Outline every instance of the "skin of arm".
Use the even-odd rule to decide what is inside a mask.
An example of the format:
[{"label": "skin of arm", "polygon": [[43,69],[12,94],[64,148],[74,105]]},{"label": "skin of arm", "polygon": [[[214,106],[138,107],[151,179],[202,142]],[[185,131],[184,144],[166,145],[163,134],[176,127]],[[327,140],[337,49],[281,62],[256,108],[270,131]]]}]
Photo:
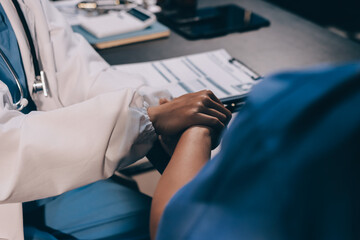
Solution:
[{"label": "skin of arm", "polygon": [[195,126],[186,130],[181,136],[170,161],[162,176],[161,177],[154,195],[152,203],[150,221],[150,230],[151,238],[155,240],[157,228],[164,210],[167,204],[171,198],[177,191],[194,178],[201,169],[206,163],[210,157],[212,141],[211,132],[210,128],[199,126]]}]

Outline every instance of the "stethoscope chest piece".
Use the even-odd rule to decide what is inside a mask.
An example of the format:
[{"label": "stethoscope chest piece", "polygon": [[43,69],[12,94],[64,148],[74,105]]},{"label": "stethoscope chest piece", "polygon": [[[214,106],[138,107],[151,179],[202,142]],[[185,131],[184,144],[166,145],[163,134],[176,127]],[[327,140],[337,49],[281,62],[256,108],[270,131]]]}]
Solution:
[{"label": "stethoscope chest piece", "polygon": [[48,88],[48,86],[45,73],[44,71],[40,71],[40,75],[38,77],[37,75],[33,84],[33,91],[34,93],[43,92],[44,96],[47,97],[48,97],[49,93]]}]

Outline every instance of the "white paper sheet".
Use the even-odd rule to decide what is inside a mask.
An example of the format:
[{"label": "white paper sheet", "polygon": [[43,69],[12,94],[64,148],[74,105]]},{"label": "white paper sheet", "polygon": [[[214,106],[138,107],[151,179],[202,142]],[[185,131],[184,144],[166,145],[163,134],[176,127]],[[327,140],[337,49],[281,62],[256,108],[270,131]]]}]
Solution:
[{"label": "white paper sheet", "polygon": [[175,97],[191,92],[194,92],[206,89],[213,91],[216,96],[221,99],[243,95],[249,92],[252,86],[257,83],[251,76],[251,71],[237,62],[231,62],[232,57],[223,49],[219,50],[164,60],[115,66],[125,72],[140,74],[145,78],[150,86],[157,87],[163,87],[169,90],[171,94]]}]

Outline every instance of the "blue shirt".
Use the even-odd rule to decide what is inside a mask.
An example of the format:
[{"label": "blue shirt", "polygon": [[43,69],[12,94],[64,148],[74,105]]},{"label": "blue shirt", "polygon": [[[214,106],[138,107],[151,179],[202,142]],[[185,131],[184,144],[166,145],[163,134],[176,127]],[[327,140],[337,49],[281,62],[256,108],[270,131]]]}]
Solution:
[{"label": "blue shirt", "polygon": [[246,106],[238,115],[224,137],[222,149],[218,155],[208,163],[192,181],[176,193],[169,203],[165,210],[159,226],[157,240],[194,239],[240,239],[253,240],[258,239],[277,240],[318,239],[335,240],[360,239],[360,63],[355,63],[336,67],[321,67],[299,72],[286,72],[271,76],[254,88],[250,95]]},{"label": "blue shirt", "polygon": [[[36,108],[31,100],[27,85],[23,64],[16,36],[13,30],[10,22],[3,8],[0,3],[0,48],[3,53],[7,59],[8,62],[11,66],[19,81],[24,93],[24,97],[28,99],[29,103],[27,108],[23,112],[27,112],[31,109]],[[8,87],[13,99],[14,103],[20,100],[20,92],[15,80],[10,70],[1,56],[0,58],[0,80],[5,83]]]}]

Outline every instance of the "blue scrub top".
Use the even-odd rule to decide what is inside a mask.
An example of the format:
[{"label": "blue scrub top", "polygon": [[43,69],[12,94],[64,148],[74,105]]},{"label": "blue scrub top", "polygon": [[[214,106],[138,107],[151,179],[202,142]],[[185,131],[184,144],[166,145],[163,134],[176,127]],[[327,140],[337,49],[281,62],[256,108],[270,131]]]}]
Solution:
[{"label": "blue scrub top", "polygon": [[[35,106],[30,97],[29,90],[28,92],[27,82],[24,69],[22,60],[16,36],[13,30],[10,22],[3,8],[0,3],[0,48],[10,64],[19,80],[19,81],[24,93],[24,97],[28,99],[29,103],[27,107],[23,111],[25,113],[35,109]],[[0,80],[5,83],[8,87],[13,99],[14,103],[20,100],[20,92],[15,80],[4,60],[0,56]]]},{"label": "blue scrub top", "polygon": [[286,72],[271,76],[254,88],[249,97],[246,106],[238,115],[224,137],[222,149],[218,155],[208,163],[192,181],[176,193],[169,203],[160,222],[157,239],[161,240],[192,239],[237,239],[256,240],[260,239],[275,240],[319,239],[334,240],[360,239],[360,63],[354,63],[343,66],[333,67],[321,67],[299,72]]}]

